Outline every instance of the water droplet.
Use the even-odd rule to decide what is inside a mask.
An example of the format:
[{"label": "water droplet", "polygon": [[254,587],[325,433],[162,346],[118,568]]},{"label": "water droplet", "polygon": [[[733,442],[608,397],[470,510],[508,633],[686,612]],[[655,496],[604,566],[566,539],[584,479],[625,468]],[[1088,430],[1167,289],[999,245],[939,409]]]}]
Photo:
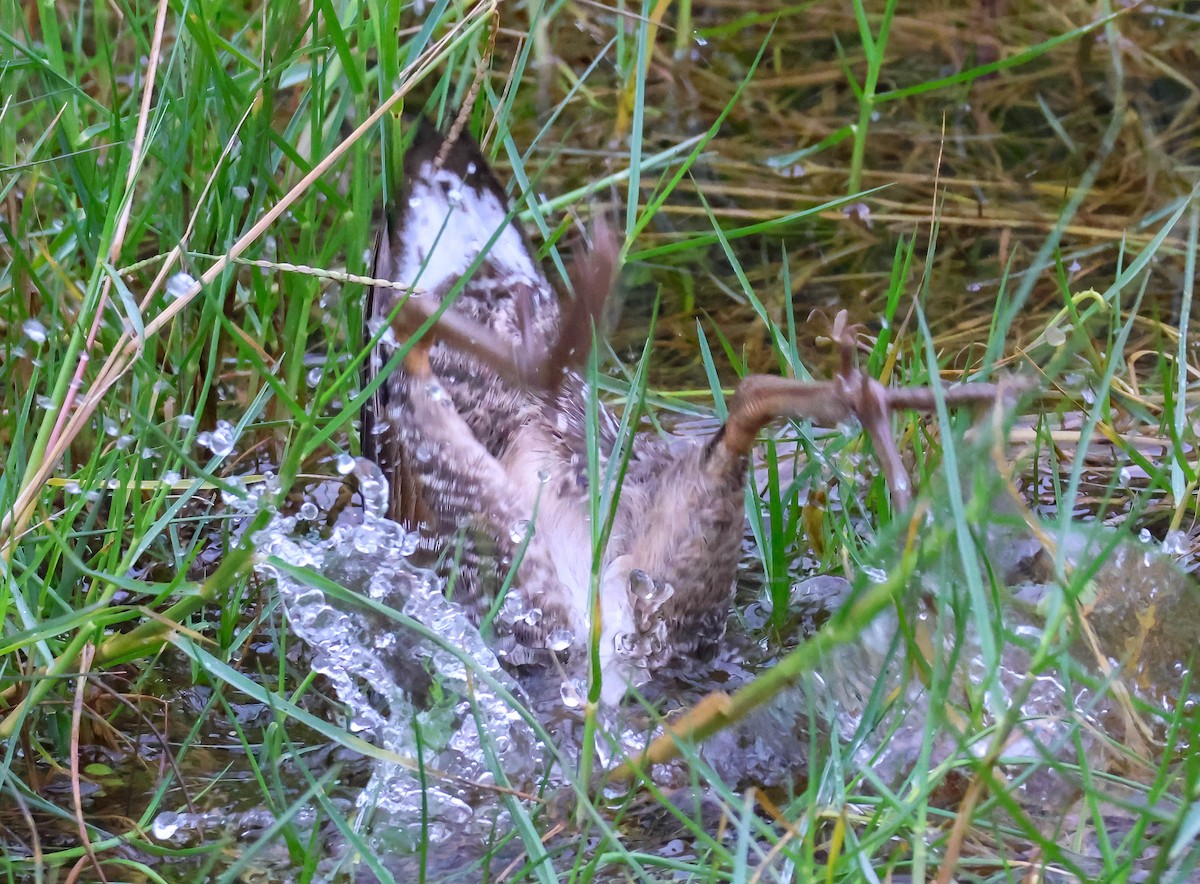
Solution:
[{"label": "water droplet", "polygon": [[323,375],[323,369],[320,367],[313,367],[306,375],[306,383],[310,389],[314,389],[319,385]]},{"label": "water droplet", "polygon": [[546,644],[549,649],[556,652],[560,652],[565,651],[570,648],[574,638],[573,633],[568,629],[564,627],[559,627],[548,634],[546,638]]},{"label": "water droplet", "polygon": [[515,623],[526,615],[526,604],[519,593],[510,593],[504,597],[504,607],[500,609],[505,618],[510,620]]},{"label": "water droplet", "polygon": [[667,642],[667,630],[665,622],[660,620],[647,638],[647,647],[651,656],[655,656],[661,653],[665,649]]},{"label": "water droplet", "polygon": [[854,202],[842,208],[843,215],[856,221],[864,225],[869,229],[873,229],[873,220],[870,208],[865,202]]},{"label": "water droplet", "polygon": [[235,429],[229,421],[219,420],[214,430],[210,432],[205,432],[198,435],[196,440],[199,445],[209,448],[217,457],[224,457],[229,455],[234,451]]},{"label": "water droplet", "polygon": [[560,690],[560,694],[564,707],[571,709],[575,709],[580,708],[583,704],[583,697],[576,685],[574,679],[568,679],[563,682]]},{"label": "water droplet", "polygon": [[636,599],[655,611],[674,595],[674,588],[670,583],[656,581],[641,569],[633,569],[630,573],[630,593]]},{"label": "water droplet", "polygon": [[371,525],[362,525],[354,537],[354,546],[357,551],[364,554],[374,554],[379,548],[378,535]]},{"label": "water droplet", "polygon": [[28,339],[35,343],[42,343],[47,339],[48,333],[46,328],[40,321],[35,318],[29,318],[23,322],[22,327],[23,332]]},{"label": "water droplet", "polygon": [[1168,531],[1162,542],[1163,552],[1168,555],[1175,556],[1183,556],[1188,550],[1187,536],[1186,532],[1179,530]]},{"label": "water droplet", "polygon": [[524,543],[528,537],[530,537],[534,527],[531,521],[526,519],[515,521],[511,528],[509,536],[513,543],[518,544]]},{"label": "water droplet", "polygon": [[311,501],[305,501],[299,508],[297,515],[301,519],[307,521],[313,521],[318,517],[319,511],[316,505]]},{"label": "water droplet", "polygon": [[155,819],[152,825],[152,833],[153,837],[159,840],[167,840],[173,837],[180,827],[180,820],[178,814],[168,811],[159,814]]},{"label": "water droplet", "polygon": [[389,488],[387,482],[378,466],[364,458],[358,458],[355,463],[354,475],[356,476],[365,514],[381,519],[386,515]]},{"label": "water droplet", "polygon": [[631,593],[636,597],[645,601],[649,601],[653,599],[655,592],[655,585],[653,580],[644,570],[638,569],[633,569],[630,573],[629,580]]},{"label": "water droplet", "polygon": [[233,477],[228,480],[229,488],[221,490],[221,497],[223,502],[227,505],[234,506],[246,497],[246,487],[244,482],[238,477]]},{"label": "water droplet", "polygon": [[872,583],[878,584],[882,584],[886,582],[888,578],[887,572],[882,569],[869,566],[863,566],[862,571]]},{"label": "water droplet", "polygon": [[342,453],[337,456],[335,463],[336,470],[339,474],[344,476],[349,474],[354,470],[356,462],[354,457],[347,453]]},{"label": "water droplet", "polygon": [[1144,543],[1151,543],[1153,539],[1150,531],[1146,528],[1142,528],[1139,533],[1139,540]]},{"label": "water droplet", "polygon": [[171,276],[166,283],[166,294],[168,298],[174,300],[187,296],[192,289],[196,284],[196,280],[190,275],[184,272],[178,272]]}]

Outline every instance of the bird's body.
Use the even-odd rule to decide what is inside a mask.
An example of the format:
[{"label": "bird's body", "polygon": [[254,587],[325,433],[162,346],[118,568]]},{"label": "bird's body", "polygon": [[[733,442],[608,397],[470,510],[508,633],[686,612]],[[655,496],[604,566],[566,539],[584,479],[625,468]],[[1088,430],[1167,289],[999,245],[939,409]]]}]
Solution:
[{"label": "bird's body", "polygon": [[[438,340],[421,355],[416,350],[388,376],[375,400],[368,442],[391,476],[393,515],[418,530],[427,555],[439,557],[454,596],[482,623],[507,583],[511,598],[492,621],[500,650],[515,664],[581,659],[590,635],[590,592],[597,585],[601,616],[600,653],[606,674],[620,672],[607,694],[618,695],[638,671],[651,671],[675,656],[710,658],[725,632],[744,521],[745,452],[731,452],[717,440],[671,440],[631,433],[620,487],[601,488],[618,451],[619,421],[605,404],[594,400],[578,372],[558,366],[552,382],[539,388],[504,376],[462,346]],[[449,145],[431,127],[423,126],[406,158],[406,188],[380,237],[374,275],[423,292],[432,306],[461,285],[451,311],[519,351],[548,354],[559,344],[564,322],[559,302],[509,214],[507,199],[473,144],[462,138]],[[404,290],[377,288],[369,310],[376,328],[387,322]],[[610,533],[597,562],[593,550],[608,510],[592,523],[592,497],[607,499],[616,496]],[[379,373],[395,348],[385,342],[374,351],[371,373]],[[596,446],[595,477],[589,467],[589,443]]]},{"label": "bird's body", "polygon": [[[368,379],[391,367],[364,419],[364,449],[379,460],[391,482],[392,515],[418,532],[424,553],[437,562],[455,599],[494,634],[496,647],[513,665],[559,662],[577,668],[596,631],[606,699],[619,699],[626,687],[677,657],[706,659],[715,655],[725,630],[744,525],[743,500],[749,454],[759,429],[775,417],[790,416],[831,423],[857,417],[871,436],[895,498],[905,504],[909,485],[889,430],[893,407],[932,409],[935,397],[929,389],[888,390],[853,367],[853,340],[840,315],[833,337],[842,346],[843,368],[832,382],[806,383],[766,375],[743,378],[730,402],[726,424],[708,440],[668,440],[650,434],[622,433],[616,416],[591,392],[576,369],[589,349],[593,325],[615,276],[618,249],[600,227],[590,250],[578,263],[575,298],[563,309],[512,217],[507,198],[474,143],[464,137],[446,140],[423,121],[405,160],[405,190],[389,213],[377,245],[374,276],[394,283],[373,289],[367,311],[369,333],[382,335],[368,365]],[[994,387],[975,385],[942,392],[951,402],[994,399]],[[403,360],[391,359],[407,343]]]}]

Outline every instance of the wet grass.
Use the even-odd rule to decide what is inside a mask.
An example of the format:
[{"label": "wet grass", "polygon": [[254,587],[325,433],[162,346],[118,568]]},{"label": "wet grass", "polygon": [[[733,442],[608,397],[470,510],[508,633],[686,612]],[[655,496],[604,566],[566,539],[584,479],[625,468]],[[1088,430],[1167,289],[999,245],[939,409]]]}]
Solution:
[{"label": "wet grass", "polygon": [[[963,439],[967,416],[898,419],[895,430],[923,491],[915,513],[894,512],[858,435],[782,427],[767,442],[746,501],[755,550],[738,608],[769,598],[771,618],[747,629],[772,662],[755,682],[684,723],[697,740],[827,674],[872,662],[847,656],[876,617],[899,610],[902,668],[924,691],[911,768],[890,780],[888,764],[907,744],[894,709],[919,701],[885,677],[859,697],[857,724],[840,731],[815,687],[795,717],[809,758],[785,786],[727,782],[690,739],[669,745],[687,764],[618,786],[575,777],[569,801],[507,799],[515,836],[458,871],[464,880],[651,880],[1118,879],[1189,880],[1196,872],[1197,722],[1185,651],[1167,703],[1123,702],[1123,728],[1071,708],[1065,740],[1088,751],[1011,760],[1004,752],[1028,732],[1016,701],[1052,670],[1118,698],[1125,685],[1104,663],[1127,663],[1193,644],[1200,620],[1156,594],[1138,612],[1143,629],[1081,668],[1075,637],[1094,633],[1092,567],[1068,565],[1065,539],[1085,520],[1147,537],[1192,568],[1196,534],[1194,293],[1200,148],[1197,19],[1191,8],[926,4],[916,16],[892,4],[648,3],[615,11],[597,3],[428,4],[424,14],[371,0],[361,5],[157,8],[124,4],[0,6],[0,572],[4,630],[0,656],[0,863],[10,879],[233,880],[243,873],[312,881],[330,838],[354,846],[372,876],[402,880],[348,806],[378,750],[351,733],[290,632],[274,587],[253,577],[251,535],[277,507],[317,499],[321,525],[346,506],[326,490],[342,455],[357,453],[363,283],[382,199],[394,184],[406,112],[424,111],[448,127],[458,107],[513,187],[522,217],[559,275],[582,218],[605,212],[625,233],[624,315],[615,321],[598,386],[631,415],[722,415],[723,394],[747,371],[828,376],[827,319],[841,305],[866,325],[864,365],[894,385],[1020,373],[1038,381],[1004,447]],[[1041,634],[1015,681],[1004,681],[1021,619],[1010,620],[986,528],[1026,523],[1051,563]],[[269,811],[257,835],[212,833],[188,848],[152,836],[154,818],[192,806],[226,819],[251,808]],[[798,642],[793,586],[814,573],[845,575],[852,595],[809,642]],[[1029,783],[1048,771],[1070,785],[1071,802],[1028,804]],[[957,681],[955,629],[975,635],[976,686]],[[594,760],[582,763],[602,779],[626,775]],[[434,844],[412,868],[437,868]]]}]

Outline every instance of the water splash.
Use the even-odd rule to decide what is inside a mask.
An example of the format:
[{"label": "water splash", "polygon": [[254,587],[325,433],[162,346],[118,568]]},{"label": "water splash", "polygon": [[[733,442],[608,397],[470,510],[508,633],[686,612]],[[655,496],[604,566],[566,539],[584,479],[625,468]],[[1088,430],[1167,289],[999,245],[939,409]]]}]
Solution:
[{"label": "water splash", "polygon": [[[357,803],[392,850],[424,838],[435,843],[444,838],[483,837],[502,812],[493,787],[502,779],[522,787],[536,782],[546,765],[544,749],[511,700],[518,690],[480,634],[459,608],[446,599],[436,575],[408,561],[416,546],[414,535],[384,517],[388,486],[375,465],[361,458],[354,467],[364,505],[361,524],[337,527],[327,539],[313,533],[297,536],[295,518],[278,518],[257,537],[261,573],[276,580],[292,628],[310,647],[312,668],[325,676],[345,705],[348,728],[404,759],[424,759],[425,780],[407,764],[378,762]],[[271,559],[306,570],[300,574],[272,563]]]},{"label": "water splash", "polygon": [[[1097,771],[1120,769],[1123,750],[1153,754],[1166,744],[1170,711],[1196,697],[1183,695],[1187,667],[1177,665],[1191,654],[1200,626],[1194,607],[1194,584],[1159,550],[1097,526],[1072,526],[1058,536],[1059,562],[1032,537],[1019,530],[994,526],[987,532],[991,569],[1000,609],[976,618],[965,598],[948,603],[969,582],[958,555],[939,554],[913,576],[925,600],[908,608],[904,631],[894,611],[875,618],[854,640],[835,648],[807,685],[777,700],[760,731],[778,741],[781,721],[811,721],[815,705],[820,726],[851,749],[855,764],[891,788],[899,788],[927,756],[934,771],[949,767],[955,759],[994,757],[998,770],[1016,785],[1011,795],[1028,813],[1058,820],[1079,794],[1079,785],[1068,772],[1082,765]],[[1073,636],[1070,616],[1058,627],[1050,612],[1083,603],[1089,636]],[[1163,719],[1132,711],[1130,696],[1145,710],[1162,709],[1168,713]],[[916,679],[911,655],[919,650],[927,675]],[[1092,562],[1101,563],[1088,580],[1084,579]],[[905,630],[914,637],[906,647]]]}]

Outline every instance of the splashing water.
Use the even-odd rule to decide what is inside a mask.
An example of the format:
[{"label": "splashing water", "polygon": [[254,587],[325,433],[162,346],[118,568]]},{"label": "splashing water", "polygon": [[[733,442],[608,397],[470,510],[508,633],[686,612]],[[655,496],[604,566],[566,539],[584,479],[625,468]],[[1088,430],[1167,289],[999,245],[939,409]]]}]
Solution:
[{"label": "splashing water", "polygon": [[[546,766],[545,751],[511,699],[518,690],[480,634],[459,609],[445,598],[437,577],[407,560],[417,544],[401,526],[384,518],[388,487],[373,463],[359,459],[354,469],[365,504],[361,524],[337,527],[326,540],[314,534],[296,536],[296,519],[279,517],[257,537],[261,573],[276,580],[292,627],[311,648],[313,669],[327,677],[346,707],[350,728],[382,748],[415,763],[379,762],[358,800],[360,811],[370,814],[392,850],[425,838],[432,842],[484,833],[497,823],[498,804],[491,786],[534,783]],[[422,757],[426,782],[414,768],[417,756]]]},{"label": "splashing water", "polygon": [[[305,532],[313,513],[277,518],[257,538],[261,574],[276,581],[292,628],[310,647],[312,669],[325,675],[345,705],[347,728],[397,757],[397,761],[378,761],[357,801],[359,815],[370,822],[372,846],[381,853],[404,854],[422,842],[448,851],[511,828],[497,786],[521,788],[559,780],[580,750],[579,716],[588,695],[587,681],[561,671],[515,683],[462,609],[445,598],[439,578],[409,561],[418,538],[385,517],[388,488],[373,463],[340,459],[337,472],[355,474],[363,502],[361,523],[336,527],[328,538]],[[956,625],[955,611],[941,611],[941,625],[921,613],[913,621],[930,639],[921,646],[958,663],[942,673],[941,701],[911,675],[895,615],[878,616],[851,641],[832,650],[821,665],[738,726],[726,729],[699,748],[699,756],[725,783],[790,786],[808,767],[813,732],[843,745],[858,766],[895,788],[925,756],[936,765],[991,751],[989,730],[1011,716],[1020,721],[997,763],[1022,781],[1014,796],[1023,807],[1060,814],[1075,793],[1051,765],[1029,765],[1038,756],[1106,768],[1112,759],[1092,733],[1118,739],[1131,737],[1104,683],[1073,670],[1065,680],[1050,666],[1031,679],[1031,662],[1043,635],[1044,617],[1035,614],[1056,589],[1017,560],[1031,542],[1015,533],[990,537],[989,547],[1020,616],[1014,617],[994,668],[981,665],[981,639],[972,620]],[[1170,582],[1164,558],[1128,541],[1108,550],[1106,572],[1122,589],[1091,601],[1119,631],[1102,642],[1109,647],[1127,647],[1138,618],[1124,607],[1148,597],[1171,606],[1166,622],[1193,636],[1197,625],[1180,610],[1189,595],[1180,591],[1159,595]],[[727,644],[712,674],[669,670],[634,680],[652,701],[688,706],[716,688],[732,691],[754,677],[754,652]],[[649,734],[630,720],[629,709],[603,709],[596,761],[602,768],[642,749]],[[1169,687],[1158,696],[1139,691],[1140,700],[1169,707],[1177,698],[1179,642],[1141,655],[1133,681]],[[967,582],[958,557],[934,554],[913,575],[925,598],[938,598]],[[793,606],[815,595],[823,606],[837,607],[855,594],[850,582],[826,575],[796,585]],[[649,619],[676,590],[635,569],[629,576],[629,597]],[[941,725],[930,734],[927,720],[948,703],[967,696],[979,703],[979,720],[965,733]],[[163,838],[216,824],[187,814],[163,814],[154,830]],[[517,693],[555,734],[556,749],[543,744],[512,698]],[[543,613],[509,594],[497,616],[534,623]],[[634,661],[655,649],[634,647],[637,635],[614,635],[617,656]],[[655,780],[687,785],[694,781],[686,764],[655,768]],[[891,567],[860,565],[862,589],[886,581]],[[1095,558],[1094,540],[1067,544],[1070,561]],[[575,637],[563,629],[547,637],[551,648],[568,647]],[[251,489],[246,512],[262,504]],[[1075,653],[1084,669],[1094,659]]]}]

